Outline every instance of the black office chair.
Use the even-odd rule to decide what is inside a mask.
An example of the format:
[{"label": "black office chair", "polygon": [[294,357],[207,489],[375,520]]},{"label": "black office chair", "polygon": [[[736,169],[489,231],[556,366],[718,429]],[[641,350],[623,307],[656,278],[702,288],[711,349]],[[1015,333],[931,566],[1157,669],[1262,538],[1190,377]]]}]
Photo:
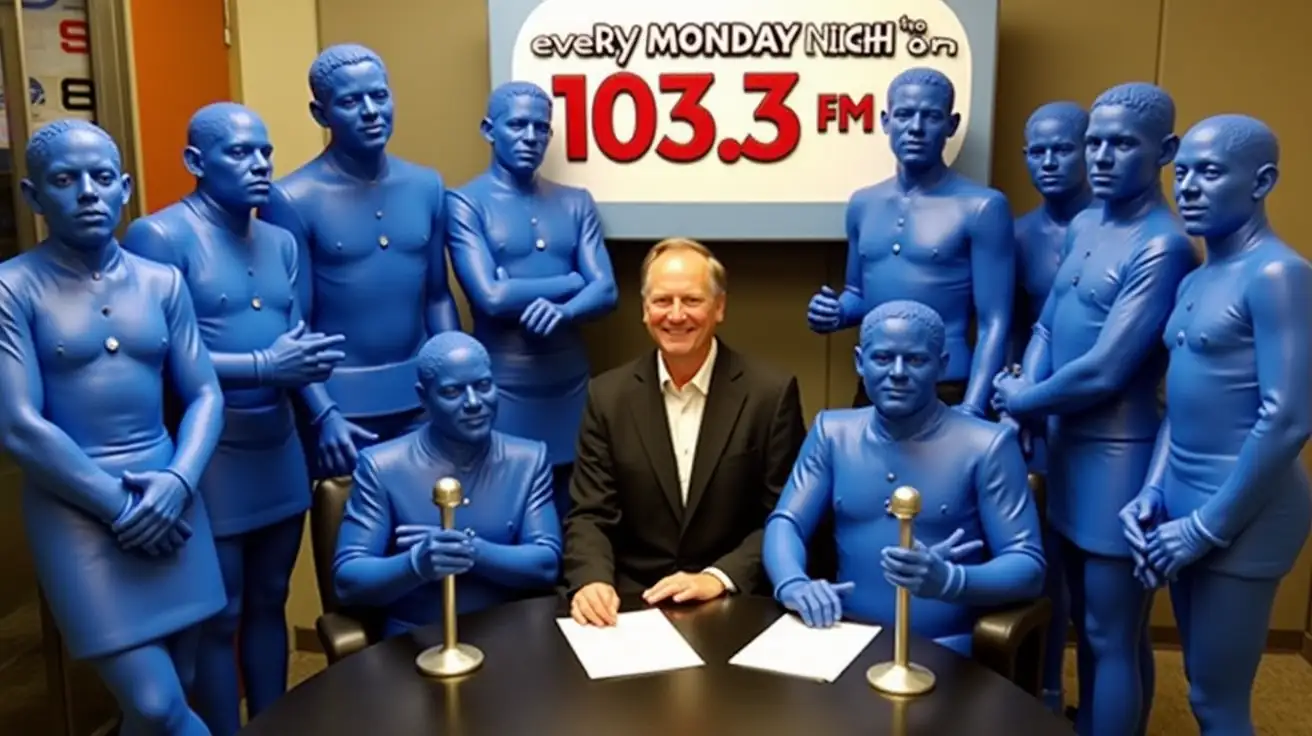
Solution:
[{"label": "black office chair", "polygon": [[311,538],[316,574],[323,613],[316,621],[316,630],[330,665],[381,640],[382,622],[381,611],[342,606],[336,597],[333,579],[333,562],[336,551],[338,534],[352,486],[349,478],[334,478],[318,482],[314,488],[311,512]]}]

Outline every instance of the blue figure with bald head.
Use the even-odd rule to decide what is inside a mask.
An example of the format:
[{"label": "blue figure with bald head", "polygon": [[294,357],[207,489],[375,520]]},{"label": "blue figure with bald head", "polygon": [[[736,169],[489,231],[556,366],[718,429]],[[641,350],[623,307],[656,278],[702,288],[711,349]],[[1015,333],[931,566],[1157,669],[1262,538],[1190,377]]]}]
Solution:
[{"label": "blue figure with bald head", "polygon": [[[209,731],[188,705],[185,694],[193,674],[198,625],[224,607],[225,595],[205,504],[196,494],[223,427],[223,395],[196,322],[191,296],[179,271],[122,250],[113,234],[132,190],[117,147],[105,131],[85,121],[64,119],[47,124],[31,137],[26,153],[29,177],[20,183],[25,200],[46,222],[50,236],[34,248],[0,264],[0,443],[23,470],[22,519],[40,586],[72,659],[91,663],[122,709],[122,736],[207,736]],[[177,402],[173,428],[165,417],[166,397]]]},{"label": "blue figure with bald head", "polygon": [[[1039,106],[1026,122],[1024,154],[1032,184],[1042,197],[1042,203],[1016,220],[1017,304],[1012,324],[1012,353],[1018,361],[1028,342],[1033,325],[1038,321],[1065,251],[1068,229],[1075,216],[1095,203],[1088,180],[1083,141],[1088,123],[1088,112],[1075,102],[1057,101]],[[1060,539],[1045,528],[1045,553],[1048,563],[1046,593],[1055,606],[1053,621],[1049,628],[1044,673],[1044,700],[1056,712],[1063,707],[1063,663],[1066,646],[1068,610],[1060,556]],[[1030,482],[1042,499],[1046,490],[1046,445],[1040,431],[1038,437],[1023,436],[1030,472]]]},{"label": "blue figure with bald head", "polygon": [[[560,572],[561,532],[552,497],[552,470],[547,446],[541,441],[511,436],[494,428],[502,397],[488,352],[478,340],[462,332],[445,332],[430,339],[418,354],[416,392],[426,410],[427,422],[412,432],[362,451],[340,530],[334,565],[335,592],[344,605],[378,608],[385,610],[384,637],[442,621],[442,582],[448,575],[460,575],[457,613],[474,612],[517,598],[549,593]],[[453,477],[462,484],[464,501],[455,511],[455,529],[442,529],[441,509],[431,501],[435,482],[444,477]]]},{"label": "blue figure with bald head", "polygon": [[[1006,195],[952,171],[944,159],[944,149],[961,121],[954,109],[954,87],[941,71],[915,67],[897,75],[889,86],[887,109],[881,112],[881,124],[897,160],[897,175],[853,193],[846,210],[847,255],[846,282],[840,294],[825,285],[809,302],[806,320],[813,331],[824,334],[858,325],[869,310],[882,303],[902,299],[921,301],[937,311],[944,320],[950,361],[940,378],[939,397],[967,412],[981,417],[987,413],[991,378],[1003,366],[1007,353],[1015,280],[1013,221]],[[854,404],[863,407],[871,401],[859,384]]]},{"label": "blue figure with bald head", "polygon": [[1131,547],[1122,533],[1118,512],[1142,487],[1161,420],[1157,393],[1167,362],[1160,338],[1181,280],[1199,264],[1191,243],[1161,192],[1160,169],[1172,162],[1178,147],[1174,103],[1165,91],[1148,83],[1128,83],[1109,88],[1094,101],[1085,137],[1085,154],[1091,185],[1099,206],[1076,215],[1069,228],[1066,254],[1027,348],[1020,371],[1002,371],[996,378],[995,408],[1027,424],[1048,427],[1047,522],[1062,539],[1060,555],[1069,591],[1072,622],[1077,631],[1080,694],[1077,730],[1082,736],[1143,733],[1151,703],[1153,677],[1148,622],[1152,597],[1135,579]]},{"label": "blue figure with bald head", "polygon": [[[935,390],[951,359],[945,322],[929,305],[896,299],[877,306],[863,318],[855,364],[873,406],[821,411],[813,423],[777,505],[764,525],[763,560],[777,599],[810,626],[831,626],[841,618],[890,625],[895,621],[895,587],[906,587],[917,599],[910,624],[913,631],[969,657],[975,620],[992,607],[1040,596],[1045,567],[1037,509],[1029,493],[1024,462],[1014,427],[949,410]],[[825,513],[832,510],[839,561],[835,581],[815,580],[806,575],[807,545]],[[892,492],[905,484],[919,490],[923,511],[915,518],[915,549],[899,548],[900,521],[889,513]]]},{"label": "blue figure with bald head", "polygon": [[[215,736],[233,735],[240,727],[240,697],[237,669],[240,665],[250,717],[256,716],[286,691],[289,649],[285,613],[291,574],[299,549],[310,492],[306,459],[295,424],[293,399],[335,412],[323,384],[342,357],[340,335],[324,335],[307,330],[294,289],[299,267],[296,242],[287,230],[253,218],[254,209],[267,202],[271,185],[273,148],[265,124],[251,109],[224,101],[203,107],[191,118],[183,162],[196,181],[195,190],[180,201],[132,223],[124,239],[125,249],[180,269],[194,302],[202,338],[209,351],[225,396],[223,435],[197,487],[209,511],[227,595],[227,607],[204,626],[197,666],[195,701],[199,712]],[[353,441],[343,422],[321,422],[320,441],[327,452],[345,452]]]},{"label": "blue figure with bald head", "polygon": [[1206,262],[1184,280],[1163,337],[1170,354],[1166,383],[1166,414],[1143,490],[1122,511],[1124,530],[1136,558],[1136,572],[1147,588],[1168,584],[1183,648],[1190,704],[1203,736],[1252,735],[1251,693],[1280,579],[1291,571],[1312,527],[1312,492],[1298,457],[1312,433],[1312,351],[1305,321],[1312,310],[1312,266],[1277,235],[1268,219],[1265,204],[1279,177],[1279,147],[1274,133],[1261,121],[1242,115],[1221,115],[1201,121],[1184,135],[1175,162],[1175,199],[1187,233],[1205,239]]},{"label": "blue figure with bald head", "polygon": [[440,173],[389,154],[386,147],[392,133],[394,102],[384,62],[374,51],[356,44],[327,47],[314,61],[309,72],[310,114],[332,137],[321,155],[274,183],[267,203],[260,207],[259,216],[290,231],[298,243],[299,265],[296,294],[310,331],[344,335],[344,359],[326,382],[326,395],[336,406],[335,410],[313,402],[302,416],[320,434],[349,433],[355,442],[347,446],[320,443],[312,465],[312,478],[343,478],[351,474],[358,448],[405,433],[423,421],[421,406],[409,388],[417,351],[431,335],[461,328],[447,280],[445,186]]},{"label": "blue figure with bald head", "polygon": [[587,191],[543,180],[538,173],[552,135],[552,99],[537,84],[510,81],[493,90],[480,131],[492,150],[489,169],[448,195],[450,246],[454,272],[472,308],[474,334],[487,346],[501,397],[497,428],[508,434],[545,441],[554,470],[557,513],[563,519],[569,504],[568,490],[577,433],[586,399],[590,368],[579,326],[614,309],[618,293],[595,202]]}]

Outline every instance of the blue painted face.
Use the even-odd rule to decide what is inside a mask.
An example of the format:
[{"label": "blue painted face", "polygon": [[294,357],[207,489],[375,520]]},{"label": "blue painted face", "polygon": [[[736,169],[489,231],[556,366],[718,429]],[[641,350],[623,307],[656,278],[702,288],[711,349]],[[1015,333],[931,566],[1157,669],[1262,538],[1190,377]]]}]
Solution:
[{"label": "blue painted face", "polygon": [[197,166],[200,189],[225,208],[238,209],[259,207],[268,201],[271,184],[273,149],[266,126],[254,115],[240,112],[224,116],[225,130],[221,136],[216,136],[204,150],[195,153]]},{"label": "blue painted face", "polygon": [[1104,200],[1120,201],[1136,197],[1153,185],[1160,174],[1162,150],[1162,141],[1154,139],[1145,123],[1135,111],[1123,105],[1099,105],[1092,110],[1085,138],[1085,153],[1090,182],[1094,195]]},{"label": "blue painted face", "polygon": [[329,100],[311,103],[317,121],[330,130],[334,141],[353,150],[375,151],[384,148],[391,136],[394,111],[393,99],[385,72],[379,65],[370,60],[341,67],[333,71],[329,78],[332,93]]},{"label": "blue painted face", "polygon": [[1272,181],[1265,181],[1267,171],[1274,175],[1274,167],[1266,168],[1266,162],[1227,149],[1228,133],[1223,122],[1211,122],[1198,125],[1183,138],[1175,162],[1175,197],[1179,213],[1189,234],[1193,236],[1222,237],[1235,231],[1253,216]]},{"label": "blue painted face", "polygon": [[432,423],[440,436],[456,442],[473,444],[486,440],[491,432],[498,402],[498,391],[492,376],[490,362],[486,354],[467,346],[459,346],[442,356],[439,373],[429,385],[419,385],[420,396]]},{"label": "blue painted face", "polygon": [[881,112],[881,127],[889,137],[892,150],[900,163],[909,166],[926,166],[941,161],[948,138],[955,134],[960,118],[951,111],[948,91],[939,87],[905,82],[893,89],[889,100],[888,109]]},{"label": "blue painted face", "polygon": [[484,137],[492,146],[495,159],[502,168],[517,175],[530,176],[540,167],[552,134],[552,111],[546,101],[534,96],[521,94],[511,98],[505,108],[496,118],[484,121],[482,128]]},{"label": "blue painted face", "polygon": [[1086,163],[1083,148],[1083,131],[1069,121],[1056,117],[1036,119],[1026,130],[1026,161],[1033,186],[1046,198],[1058,198],[1074,193],[1083,187],[1087,174]]},{"label": "blue painted face", "polygon": [[929,329],[916,322],[898,316],[881,321],[857,349],[856,369],[862,379],[865,390],[880,414],[895,419],[910,416],[923,409],[936,398],[936,386],[949,358],[948,353],[934,354]]},{"label": "blue painted face", "polygon": [[52,237],[73,248],[92,250],[102,247],[112,239],[123,209],[131,196],[131,177],[121,172],[119,158],[111,141],[93,131],[72,129],[50,141],[44,170],[28,172],[34,178],[25,180],[20,185],[26,200],[36,213],[43,216]]}]

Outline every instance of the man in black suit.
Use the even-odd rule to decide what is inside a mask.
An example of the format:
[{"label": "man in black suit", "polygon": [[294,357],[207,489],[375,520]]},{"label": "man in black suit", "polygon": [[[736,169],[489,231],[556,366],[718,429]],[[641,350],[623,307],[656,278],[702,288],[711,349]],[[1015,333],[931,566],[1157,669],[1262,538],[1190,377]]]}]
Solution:
[{"label": "man in black suit", "polygon": [[564,568],[573,618],[582,624],[609,625],[617,620],[620,593],[641,593],[646,603],[704,601],[732,592],[766,592],[768,587],[761,562],[762,523],[775,506],[805,437],[797,379],[733,350],[714,335],[726,312],[726,271],[704,245],[678,237],[657,243],[644,260],[642,271],[643,320],[658,349],[593,379],[580,429],[571,487],[572,508],[565,521]]}]

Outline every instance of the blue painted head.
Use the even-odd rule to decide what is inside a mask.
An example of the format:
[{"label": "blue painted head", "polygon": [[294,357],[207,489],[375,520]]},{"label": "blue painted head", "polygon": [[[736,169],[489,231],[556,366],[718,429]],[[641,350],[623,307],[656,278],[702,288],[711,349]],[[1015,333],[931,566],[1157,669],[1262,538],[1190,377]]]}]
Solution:
[{"label": "blue painted head", "polygon": [[36,213],[43,217],[52,238],[78,250],[93,250],[103,247],[110,242],[131,194],[132,184],[130,176],[122,171],[120,151],[108,133],[94,124],[79,119],[62,119],[50,123],[37,130],[28,141],[26,153],[28,177],[19,183],[24,198]]},{"label": "blue painted head", "polygon": [[380,56],[366,47],[354,44],[333,45],[321,52],[309,69],[309,82],[313,98],[310,104],[311,114],[317,123],[330,131],[333,145],[355,152],[367,153],[381,151],[391,138],[394,106],[386,68]]},{"label": "blue painted head", "polygon": [[886,108],[880,115],[882,129],[889,137],[892,150],[901,165],[910,168],[923,168],[940,165],[947,140],[955,134],[960,122],[960,114],[953,112],[955,93],[951,80],[939,70],[918,67],[906,70],[895,77],[889,85]]},{"label": "blue painted head", "polygon": [[233,102],[218,102],[203,107],[193,115],[188,128],[188,145],[184,152],[184,162],[188,170],[197,180],[197,188],[224,209],[234,212],[248,211],[267,202],[271,185],[273,148],[267,128],[259,116],[247,107]]},{"label": "blue painted head", "polygon": [[1175,162],[1175,196],[1180,216],[1189,235],[1215,239],[1226,237],[1254,218],[1264,215],[1264,202],[1278,181],[1279,147],[1277,137],[1266,124],[1249,116],[1228,114],[1208,118],[1193,126],[1183,137]]},{"label": "blue painted head", "polygon": [[884,302],[868,312],[861,324],[859,344],[856,349],[856,369],[875,408],[881,415],[893,419],[911,416],[937,399],[936,386],[949,361],[949,355],[945,346],[945,327],[941,316],[932,308],[922,303],[908,300]]},{"label": "blue painted head", "polygon": [[490,358],[484,346],[472,336],[460,331],[446,331],[438,334],[428,340],[418,353],[417,362],[419,379],[416,388],[432,425],[442,439],[458,443],[471,444],[488,440],[498,406],[498,390],[492,376]]},{"label": "blue painted head", "polygon": [[1084,153],[1084,141],[1089,119],[1088,113],[1075,102],[1057,101],[1042,105],[1032,113],[1025,127],[1025,157],[1032,183],[1045,199],[1065,199],[1073,196],[1088,187],[1086,163]]},{"label": "blue painted head", "polygon": [[486,115],[479,126],[483,136],[491,145],[495,162],[503,169],[518,177],[531,178],[540,166],[552,135],[552,99],[540,86],[529,82],[512,81],[500,85],[490,94]]},{"label": "blue painted head", "polygon": [[1158,185],[1161,168],[1171,163],[1178,148],[1178,137],[1174,135],[1175,109],[1172,98],[1161,88],[1149,83],[1127,83],[1110,88],[1101,94],[1093,104],[1085,137],[1085,152],[1090,181],[1095,196],[1113,202],[1131,199]]}]

